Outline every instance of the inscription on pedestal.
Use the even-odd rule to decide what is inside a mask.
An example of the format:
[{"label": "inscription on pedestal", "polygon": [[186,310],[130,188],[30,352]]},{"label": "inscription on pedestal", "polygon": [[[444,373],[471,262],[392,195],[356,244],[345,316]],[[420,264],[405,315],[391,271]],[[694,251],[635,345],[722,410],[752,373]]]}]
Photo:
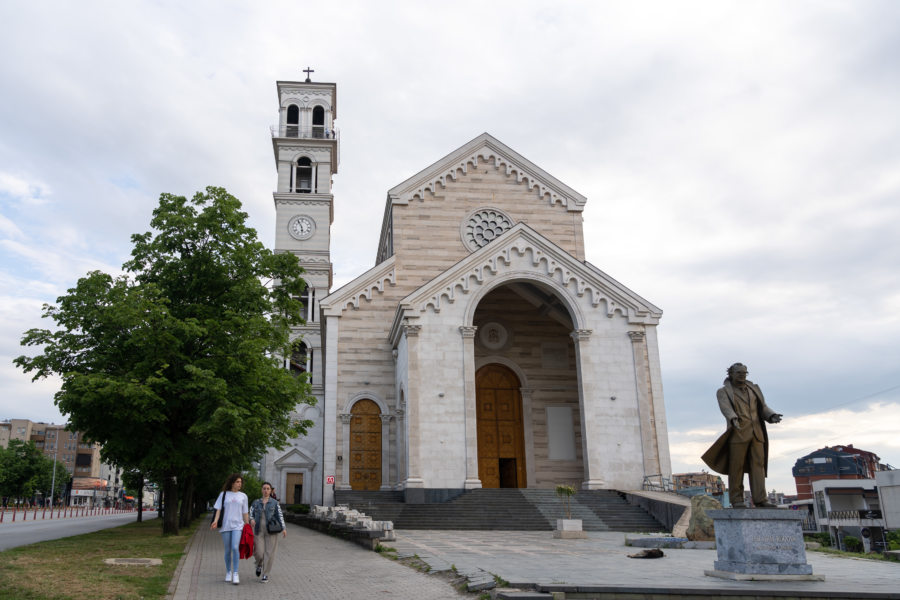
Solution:
[{"label": "inscription on pedestal", "polygon": [[732,509],[708,511],[714,522],[718,560],[714,562],[715,571],[706,571],[706,575],[737,579],[824,579],[812,574],[812,567],[807,562],[801,526],[801,515],[797,512],[778,509]]},{"label": "inscription on pedestal", "polygon": [[797,546],[798,540],[796,536],[758,536],[751,539],[751,545],[754,550],[762,552],[791,551]]}]

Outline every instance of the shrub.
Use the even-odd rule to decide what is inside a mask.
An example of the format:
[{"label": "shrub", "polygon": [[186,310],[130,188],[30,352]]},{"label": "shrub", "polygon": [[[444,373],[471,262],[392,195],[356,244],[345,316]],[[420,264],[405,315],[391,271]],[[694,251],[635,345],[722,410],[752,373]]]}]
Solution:
[{"label": "shrub", "polygon": [[845,547],[848,551],[854,552],[858,552],[862,551],[863,546],[861,540],[853,536],[848,535],[843,538],[843,542]]},{"label": "shrub", "polygon": [[814,541],[819,543],[823,547],[831,547],[831,535],[827,532],[818,532],[813,534],[809,534],[805,537],[810,541]]},{"label": "shrub", "polygon": [[576,493],[576,490],[574,486],[559,484],[555,489],[557,496],[564,499],[564,504],[566,516],[566,519],[571,519],[570,506],[570,497]]},{"label": "shrub", "polygon": [[900,550],[900,530],[895,530],[891,531],[887,531],[885,535],[889,550]]},{"label": "shrub", "polygon": [[310,506],[307,504],[289,504],[284,506],[284,510],[290,512],[300,514],[308,514],[310,510]]}]

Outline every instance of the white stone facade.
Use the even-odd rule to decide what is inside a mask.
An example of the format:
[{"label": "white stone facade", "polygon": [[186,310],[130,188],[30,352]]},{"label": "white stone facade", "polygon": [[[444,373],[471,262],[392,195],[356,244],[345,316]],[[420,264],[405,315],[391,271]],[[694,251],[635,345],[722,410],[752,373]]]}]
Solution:
[{"label": "white stone facade", "polygon": [[[481,486],[551,487],[575,483],[586,489],[639,489],[645,476],[671,473],[656,331],[662,311],[585,261],[581,213],[587,199],[489,135],[483,134],[389,191],[375,266],[335,292],[316,296],[317,321],[301,331],[314,349],[313,381],[321,404],[316,409],[316,427],[291,450],[270,453],[262,471],[283,476],[287,468],[307,468],[309,502],[331,504],[335,489],[405,490],[408,501],[434,501]],[[323,213],[331,214],[331,194],[289,192],[292,154],[275,143],[279,172],[277,251],[296,251],[303,261],[322,260],[330,274],[329,237]],[[288,222],[299,213],[316,217],[315,235],[301,242],[288,234]],[[322,150],[336,151],[336,141],[319,139],[318,168],[337,163]],[[291,202],[320,202],[299,207]]]}]

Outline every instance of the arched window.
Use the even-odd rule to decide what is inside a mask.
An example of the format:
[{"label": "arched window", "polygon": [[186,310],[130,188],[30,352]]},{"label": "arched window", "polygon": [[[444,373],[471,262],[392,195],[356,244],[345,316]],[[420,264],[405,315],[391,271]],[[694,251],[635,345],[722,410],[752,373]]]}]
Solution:
[{"label": "arched window", "polygon": [[288,106],[287,113],[287,118],[286,137],[298,137],[299,133],[299,110],[298,106],[293,104]]},{"label": "arched window", "polygon": [[325,138],[325,112],[323,106],[316,106],[313,108],[312,119],[312,130],[314,138]]},{"label": "arched window", "polygon": [[299,341],[293,344],[289,364],[289,368],[291,373],[296,376],[310,372],[310,366],[311,354],[303,342]]},{"label": "arched window", "polygon": [[302,314],[304,319],[309,323],[316,321],[315,305],[315,291],[312,287],[307,286],[302,293],[299,299],[303,304]]},{"label": "arched window", "polygon": [[294,192],[301,193],[312,193],[313,189],[313,169],[311,160],[307,157],[302,157],[298,159],[295,170]]}]

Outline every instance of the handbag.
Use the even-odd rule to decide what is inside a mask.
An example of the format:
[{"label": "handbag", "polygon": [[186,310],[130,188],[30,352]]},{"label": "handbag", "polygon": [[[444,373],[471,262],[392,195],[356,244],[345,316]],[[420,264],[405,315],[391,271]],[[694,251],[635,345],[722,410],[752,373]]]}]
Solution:
[{"label": "handbag", "polygon": [[[222,491],[222,503],[221,508],[219,511],[219,516],[217,524],[217,528],[221,529],[223,522],[224,518],[225,504],[225,497],[228,491]],[[211,520],[211,524],[215,519],[215,511]]]},{"label": "handbag", "polygon": [[281,519],[277,516],[280,511],[280,507],[276,504],[275,508],[273,511],[271,516],[267,519],[266,525],[266,529],[269,534],[275,534],[280,533],[283,529]]}]

